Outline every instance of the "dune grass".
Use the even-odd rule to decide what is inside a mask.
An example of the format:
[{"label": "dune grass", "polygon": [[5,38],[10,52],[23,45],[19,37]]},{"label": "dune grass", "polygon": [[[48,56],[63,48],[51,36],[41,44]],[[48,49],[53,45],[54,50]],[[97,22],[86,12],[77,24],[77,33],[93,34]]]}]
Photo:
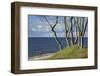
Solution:
[{"label": "dune grass", "polygon": [[73,59],[86,58],[88,57],[88,51],[87,50],[89,49],[85,48],[82,48],[76,45],[72,46],[70,46],[59,51],[52,56],[47,59]]}]

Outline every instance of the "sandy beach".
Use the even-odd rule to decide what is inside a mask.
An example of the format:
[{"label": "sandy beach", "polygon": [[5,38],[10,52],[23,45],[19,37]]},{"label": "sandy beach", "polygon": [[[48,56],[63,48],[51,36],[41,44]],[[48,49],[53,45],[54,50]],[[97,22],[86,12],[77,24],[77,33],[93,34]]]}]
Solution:
[{"label": "sandy beach", "polygon": [[41,60],[46,59],[54,55],[56,53],[48,53],[46,54],[39,55],[37,56],[29,57],[28,60],[30,61],[37,60]]}]

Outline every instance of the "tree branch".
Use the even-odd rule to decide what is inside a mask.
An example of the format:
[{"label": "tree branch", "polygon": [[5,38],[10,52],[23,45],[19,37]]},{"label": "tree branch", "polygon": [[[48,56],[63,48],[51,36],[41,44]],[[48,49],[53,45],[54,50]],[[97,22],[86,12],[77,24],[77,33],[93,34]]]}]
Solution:
[{"label": "tree branch", "polygon": [[52,26],[49,22],[47,18],[47,17],[44,16],[45,19],[52,29]]},{"label": "tree branch", "polygon": [[76,23],[79,30],[80,32],[81,30],[79,26],[78,20],[75,19],[75,25]]},{"label": "tree branch", "polygon": [[56,23],[52,26],[53,30],[58,23],[58,15],[56,18]]},{"label": "tree branch", "polygon": [[84,30],[83,35],[84,36],[87,26],[88,22],[88,21],[87,19]]}]

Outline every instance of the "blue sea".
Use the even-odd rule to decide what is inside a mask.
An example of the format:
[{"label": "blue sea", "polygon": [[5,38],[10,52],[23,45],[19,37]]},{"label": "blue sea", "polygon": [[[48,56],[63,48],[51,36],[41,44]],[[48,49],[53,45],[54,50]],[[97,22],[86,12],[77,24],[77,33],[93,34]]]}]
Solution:
[{"label": "blue sea", "polygon": [[[35,56],[40,54],[53,53],[59,51],[59,50],[57,46],[57,42],[56,44],[55,38],[51,37],[29,37],[28,40],[28,56],[30,57]],[[61,44],[63,48],[67,46],[65,39],[66,38],[60,38],[62,37],[58,38],[61,43]],[[88,38],[87,39],[85,36],[84,41],[83,43],[85,47],[88,47]]]}]

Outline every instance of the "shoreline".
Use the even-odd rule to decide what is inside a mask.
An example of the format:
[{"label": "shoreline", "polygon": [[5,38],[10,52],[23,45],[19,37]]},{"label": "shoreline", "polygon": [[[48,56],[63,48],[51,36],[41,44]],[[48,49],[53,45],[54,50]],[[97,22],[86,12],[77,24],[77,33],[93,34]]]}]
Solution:
[{"label": "shoreline", "polygon": [[56,53],[48,53],[46,54],[42,54],[37,56],[29,57],[28,60],[30,61],[37,60],[41,60],[46,59],[54,55]]}]

